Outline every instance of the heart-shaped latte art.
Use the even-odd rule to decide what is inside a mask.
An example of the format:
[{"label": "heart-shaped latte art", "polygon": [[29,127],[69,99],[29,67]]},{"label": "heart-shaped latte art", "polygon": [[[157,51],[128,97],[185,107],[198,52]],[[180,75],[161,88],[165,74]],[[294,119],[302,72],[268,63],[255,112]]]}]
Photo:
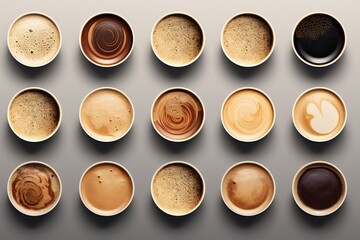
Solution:
[{"label": "heart-shaped latte art", "polygon": [[316,132],[320,134],[328,134],[335,130],[339,122],[339,113],[335,106],[330,102],[326,100],[322,100],[320,104],[320,109],[316,104],[312,103],[308,104],[306,110],[307,114],[311,116],[310,125],[312,129]]}]

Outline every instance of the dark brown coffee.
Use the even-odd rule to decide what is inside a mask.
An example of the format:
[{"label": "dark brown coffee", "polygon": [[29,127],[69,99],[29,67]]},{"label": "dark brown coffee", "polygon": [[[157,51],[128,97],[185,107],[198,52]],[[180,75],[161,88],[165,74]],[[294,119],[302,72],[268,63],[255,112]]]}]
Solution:
[{"label": "dark brown coffee", "polygon": [[336,19],[329,15],[321,13],[316,13],[308,16],[301,20],[299,24],[296,27],[293,38],[294,48],[301,58],[307,62],[316,65],[322,65],[327,64],[335,60],[342,52],[345,46],[345,32],[342,26]]},{"label": "dark brown coffee", "polygon": [[83,52],[86,55],[88,59],[96,64],[103,66],[110,66],[115,65],[123,61],[131,52],[133,44],[133,33],[129,24],[124,19],[117,15],[108,13],[104,13],[96,16],[90,19],[83,27],[80,39]]},{"label": "dark brown coffee", "polygon": [[316,168],[312,168],[304,172],[300,178],[297,187],[298,194],[300,199],[303,203],[309,207],[314,209],[321,210],[329,208],[336,204],[340,199],[343,191],[342,187],[342,183],[338,175],[331,170],[327,168],[321,167]]},{"label": "dark brown coffee", "polygon": [[203,106],[198,97],[189,91],[184,89],[172,89],[165,92],[158,97],[153,106],[152,112],[153,124],[159,133],[169,139],[174,140],[184,140],[190,138],[198,132],[202,125],[205,116]]},{"label": "dark brown coffee", "polygon": [[32,162],[21,166],[14,172],[10,178],[8,188],[10,196],[9,196],[13,203],[16,204],[19,209],[26,214],[31,215],[35,213],[43,213],[48,211],[56,205],[60,197],[61,191],[61,187],[60,180],[55,172],[49,167],[43,164],[35,162]]}]

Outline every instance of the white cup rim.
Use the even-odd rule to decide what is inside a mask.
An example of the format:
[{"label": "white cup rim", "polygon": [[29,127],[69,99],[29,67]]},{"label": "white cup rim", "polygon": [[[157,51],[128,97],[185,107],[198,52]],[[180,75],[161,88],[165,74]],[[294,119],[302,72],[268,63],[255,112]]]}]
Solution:
[{"label": "white cup rim", "polygon": [[[276,111],[275,106],[273,102],[269,96],[263,91],[257,88],[251,87],[243,87],[235,90],[228,94],[224,101],[222,105],[221,110],[220,117],[221,115],[221,120],[223,127],[228,134],[237,141],[246,142],[250,143],[251,142],[255,142],[260,140],[266,137],[270,132],[272,130],[275,123],[276,117]],[[231,96],[236,93],[245,90],[250,90],[255,91],[262,94],[270,103],[272,107],[273,111],[273,120],[271,125],[265,134],[255,139],[246,139],[240,138],[231,133],[227,128],[224,121],[223,116],[223,111],[226,103]]]},{"label": "white cup rim", "polygon": [[[81,103],[79,110],[79,118],[80,124],[85,133],[90,137],[95,140],[101,142],[108,143],[117,141],[123,138],[131,129],[134,123],[135,117],[135,110],[132,102],[128,96],[122,91],[116,88],[110,87],[99,87],[101,88],[97,88],[89,92],[84,98]],[[110,90],[115,91],[122,95],[127,99],[131,106],[132,110],[132,120],[129,127],[126,132],[125,132],[117,138],[105,140],[103,139],[97,138],[87,131],[85,126],[83,124],[81,116],[81,111],[84,103],[89,96],[94,93],[102,90]]]},{"label": "white cup rim", "polygon": [[[192,213],[197,209],[199,208],[205,197],[206,187],[204,178],[200,171],[193,165],[187,162],[183,161],[172,161],[167,163],[166,163],[159,167],[154,174],[151,180],[150,190],[152,199],[155,204],[160,210],[169,215],[175,217],[180,217],[188,215]],[[160,171],[165,168],[171,165],[176,165],[174,164],[184,165],[196,171],[200,178],[202,182],[202,187],[203,189],[201,198],[198,203],[194,208],[187,212],[181,213],[174,213],[167,211],[160,206],[156,200],[154,196],[153,186],[155,178]]]},{"label": "white cup rim", "polygon": [[[98,216],[109,217],[117,215],[121,213],[127,209],[131,203],[134,197],[135,191],[135,186],[133,178],[129,171],[122,165],[116,162],[112,161],[100,161],[89,166],[83,173],[80,179],[79,184],[79,192],[80,198],[84,206],[90,211]],[[86,173],[92,168],[103,164],[111,164],[116,166],[120,168],[125,171],[128,175],[131,181],[132,185],[132,194],[128,202],[125,206],[124,208],[118,210],[118,211],[111,213],[99,212],[89,206],[84,199],[82,195],[81,187],[83,179]]]},{"label": "white cup rim", "polygon": [[[231,167],[230,166],[224,174],[221,181],[220,188],[221,196],[224,203],[232,212],[238,215],[248,217],[259,215],[268,209],[272,203],[275,197],[276,193],[276,185],[275,180],[271,172],[263,165],[257,162],[253,161],[244,161],[233,164]],[[233,169],[238,166],[242,165],[246,165],[244,164],[250,164],[255,165],[266,171],[271,178],[272,179],[273,187],[273,193],[271,199],[267,205],[262,209],[259,212],[249,213],[248,214],[237,211],[231,206],[226,202],[223,190],[223,186],[226,175]]]},{"label": "white cup rim", "polygon": [[[299,59],[304,63],[309,66],[313,67],[318,68],[326,67],[331,65],[338,61],[344,53],[347,45],[347,36],[346,31],[342,23],[333,15],[326,12],[319,11],[315,11],[307,14],[304,16],[299,20],[298,21],[293,29],[291,43],[292,41],[292,48],[294,52],[298,59]],[[300,22],[301,22],[306,18],[313,15],[317,14],[325,15],[332,18],[338,22],[338,23],[341,27],[344,33],[344,44],[341,51],[338,56],[329,62],[324,64],[314,64],[302,58],[295,48],[294,40],[295,34],[296,29]]]},{"label": "white cup rim", "polygon": [[[13,133],[19,138],[27,142],[35,143],[42,142],[50,138],[57,132],[60,127],[62,120],[62,109],[60,104],[57,98],[49,91],[43,88],[37,87],[28,87],[17,92],[12,98],[8,106],[7,113],[7,118],[8,124]],[[11,123],[10,118],[10,109],[14,99],[24,92],[28,91],[32,91],[31,90],[37,91],[41,91],[51,96],[55,101],[56,102],[59,109],[59,120],[57,126],[50,135],[49,135],[44,138],[36,140],[28,139],[26,137],[22,136],[16,132]]]},{"label": "white cup rim", "polygon": [[[55,20],[51,17],[48,15],[44,13],[35,11],[30,11],[32,12],[27,12],[22,14],[14,20],[13,21],[10,26],[8,30],[7,37],[7,43],[8,49],[10,53],[16,61],[23,65],[27,67],[36,68],[44,66],[50,63],[56,58],[60,51],[62,46],[62,34],[59,26]],[[10,46],[10,34],[11,30],[16,22],[22,18],[30,15],[38,15],[48,19],[49,20],[54,24],[59,35],[59,46],[56,52],[52,58],[45,62],[44,63],[32,65],[22,61],[16,57]]]},{"label": "white cup rim", "polygon": [[[23,214],[28,216],[35,217],[41,216],[46,214],[53,210],[58,204],[62,195],[62,183],[59,175],[54,168],[47,164],[43,162],[39,161],[28,161],[17,166],[11,173],[8,179],[7,186],[7,192],[8,198],[11,203],[15,209],[16,209]],[[20,168],[26,165],[30,165],[32,164],[36,165],[34,164],[42,165],[45,167],[50,169],[56,176],[58,180],[59,184],[59,193],[58,197],[52,206],[45,211],[40,212],[34,211],[31,213],[26,211],[22,208],[18,206],[18,205],[12,197],[11,198],[12,194],[10,191],[11,178],[16,171]]]},{"label": "white cup rim", "polygon": [[[203,28],[199,21],[193,16],[187,13],[179,11],[173,11],[175,12],[170,12],[164,15],[157,20],[152,29],[150,38],[151,40],[151,47],[153,52],[158,59],[159,60],[166,65],[172,67],[176,68],[180,68],[188,66],[195,62],[202,54],[205,47],[205,33]],[[166,61],[160,57],[154,48],[153,36],[155,29],[160,22],[164,19],[173,15],[181,15],[187,17],[191,19],[197,24],[201,31],[202,37],[202,45],[200,50],[196,57],[192,59],[192,60],[186,63],[182,64],[173,64],[169,62]]]},{"label": "white cup rim", "polygon": [[[93,15],[86,20],[83,24],[80,30],[79,37],[79,43],[80,49],[85,58],[90,62],[95,65],[99,67],[105,68],[109,68],[117,66],[126,61],[130,56],[133,51],[135,43],[135,36],[134,31],[132,27],[128,21],[123,16],[111,11],[102,11],[104,12],[99,12]],[[118,17],[124,21],[129,27],[131,31],[132,39],[132,44],[130,50],[126,56],[125,58],[124,58],[120,61],[116,63],[110,64],[107,65],[98,63],[89,58],[85,52],[84,52],[82,44],[82,36],[84,28],[90,20],[94,18],[102,15],[106,15],[107,14],[112,15]]]},{"label": "white cup rim", "polygon": [[[298,133],[306,139],[313,142],[321,143],[330,141],[335,138],[342,132],[345,127],[347,120],[347,108],[345,103],[341,96],[338,93],[331,89],[326,87],[312,87],[302,92],[297,98],[293,106],[292,113],[292,118],[293,124],[295,127]],[[341,102],[345,113],[344,122],[341,128],[336,134],[331,137],[330,138],[321,140],[322,139],[317,139],[306,136],[300,129],[297,125],[295,119],[295,109],[298,102],[303,96],[309,92],[310,92],[316,90],[324,90],[329,92],[335,95]]]},{"label": "white cup rim", "polygon": [[[347,182],[345,176],[340,169],[333,164],[325,161],[313,161],[302,166],[296,173],[293,179],[292,184],[292,193],[294,201],[295,201],[299,208],[308,214],[316,217],[320,217],[329,215],[333,213],[339,209],[343,204],[346,198],[347,194]],[[344,190],[343,188],[344,193],[342,198],[340,202],[336,203],[338,206],[331,211],[327,212],[326,213],[326,209],[322,210],[318,210],[310,208],[311,207],[304,208],[301,203],[301,201],[297,196],[295,189],[296,180],[301,172],[302,172],[313,165],[324,165],[335,171],[337,176],[344,182]],[[310,209],[314,210],[312,211],[308,210]]]},{"label": "white cup rim", "polygon": [[[234,15],[227,20],[224,25],[222,29],[220,38],[222,50],[226,57],[233,63],[238,66],[243,67],[249,68],[258,66],[265,62],[269,59],[273,52],[275,48],[276,40],[275,32],[273,27],[269,21],[268,20],[268,19],[263,16],[262,15],[255,12],[241,12]],[[238,62],[231,58],[225,50],[224,47],[224,41],[223,37],[225,30],[226,26],[233,20],[238,17],[242,16],[244,15],[251,15],[259,18],[265,22],[270,28],[272,35],[273,40],[272,42],[272,46],[270,51],[264,59],[263,59],[257,63],[253,64],[245,64]]]},{"label": "white cup rim", "polygon": [[[206,114],[205,107],[200,97],[193,91],[187,88],[183,87],[172,87],[167,89],[166,89],[159,93],[156,97],[152,104],[150,113],[151,121],[153,127],[158,134],[163,138],[171,142],[185,142],[194,138],[202,129],[205,123]],[[168,92],[173,91],[176,90],[187,92],[195,96],[201,105],[202,107],[203,113],[203,117],[202,122],[197,131],[192,135],[187,138],[183,139],[172,139],[166,136],[160,132],[157,128],[154,123],[153,114],[153,110],[157,101],[160,97]]]}]

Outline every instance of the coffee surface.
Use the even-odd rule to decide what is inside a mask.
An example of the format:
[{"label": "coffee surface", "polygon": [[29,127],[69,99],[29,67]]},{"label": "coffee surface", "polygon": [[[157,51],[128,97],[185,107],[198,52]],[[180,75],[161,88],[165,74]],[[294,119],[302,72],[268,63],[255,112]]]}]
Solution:
[{"label": "coffee surface", "polygon": [[153,182],[153,186],[152,190],[154,199],[161,209],[167,212],[174,214],[183,214],[187,213],[197,207],[201,200],[203,195],[204,186],[201,178],[197,171],[191,167],[183,164],[175,164],[177,163],[166,166],[159,171],[154,178]]},{"label": "coffee surface", "polygon": [[158,22],[154,29],[152,37],[153,43],[153,48],[159,58],[165,62],[174,65],[181,65],[186,64],[194,60],[200,53],[203,45],[204,37],[201,29],[198,23],[193,19],[191,17],[180,14],[173,14],[162,19]]},{"label": "coffee surface", "polygon": [[20,93],[13,100],[10,105],[9,112],[9,122],[14,132],[24,139],[34,141],[41,140],[50,136],[57,128],[60,123],[60,107],[54,98],[48,93],[44,91],[35,89],[31,89]]},{"label": "coffee surface", "polygon": [[10,184],[9,189],[12,198],[20,208],[24,211],[29,213],[34,212],[44,212],[53,207],[54,204],[56,204],[60,196],[61,189],[60,188],[60,181],[57,176],[50,168],[46,166],[41,164],[31,163],[23,166],[16,170],[11,177],[9,184]]},{"label": "coffee surface", "polygon": [[33,14],[25,15],[16,21],[12,26],[9,32],[9,48],[14,57],[20,62],[26,65],[33,66],[43,65],[52,60],[57,54],[61,43],[59,30],[53,21],[45,16],[33,13]]},{"label": "coffee surface", "polygon": [[345,124],[346,114],[345,106],[339,97],[335,94],[325,89],[315,89],[307,92],[299,98],[294,108],[294,121],[299,131],[308,138],[316,140],[325,140],[330,139],[338,134],[341,130],[344,124]]},{"label": "coffee surface", "polygon": [[331,16],[324,14],[313,14],[303,19],[296,27],[294,35],[294,46],[298,54],[306,61],[316,65],[326,64],[337,58],[343,50],[345,43],[345,34],[344,30],[339,22]]},{"label": "coffee surface", "polygon": [[202,105],[199,99],[193,94],[185,90],[171,90],[161,95],[156,101],[153,108],[152,112],[153,116],[153,121],[156,128],[161,134],[173,140],[181,140],[186,139],[192,136],[199,131],[200,128],[204,119],[204,110]]},{"label": "coffee surface", "polygon": [[260,17],[250,14],[243,14],[236,17],[229,21],[224,28],[222,38],[224,51],[231,60],[239,64],[246,65],[252,65],[257,64],[264,60],[270,53],[273,47],[274,41],[272,29],[266,21]]},{"label": "coffee surface", "polygon": [[81,38],[81,43],[83,51],[88,58],[94,62],[101,65],[112,65],[121,61],[127,57],[131,51],[134,39],[132,31],[128,23],[120,17],[112,14],[101,14],[90,19],[85,25],[82,31]]},{"label": "coffee surface", "polygon": [[111,89],[100,89],[87,96],[81,107],[81,119],[83,128],[85,129],[87,133],[96,139],[109,141],[118,139],[128,131],[133,121],[134,113],[131,103],[127,97],[118,91]]},{"label": "coffee surface", "polygon": [[242,89],[232,94],[225,102],[222,113],[222,117],[224,125],[228,132],[232,134],[236,138],[241,140],[250,141],[258,139],[265,135],[271,128],[274,120],[275,113],[272,105],[269,99],[265,95],[258,91],[251,89]]},{"label": "coffee surface", "polygon": [[81,186],[81,192],[84,203],[91,209],[96,212],[105,213],[116,213],[124,209],[129,203],[132,197],[134,187],[131,178],[127,172],[119,166],[111,163],[102,163],[91,168],[83,175]]},{"label": "coffee surface", "polygon": [[245,163],[234,167],[227,173],[223,180],[222,189],[224,200],[230,208],[234,209],[237,212],[256,213],[267,207],[272,200],[275,186],[270,175],[266,170],[259,166],[251,163],[247,164]]},{"label": "coffee surface", "polygon": [[311,208],[318,210],[322,210],[327,209],[335,205],[340,200],[343,190],[341,181],[337,174],[331,170],[327,168],[321,167],[309,169],[303,173],[298,182],[297,189],[300,200],[306,205]]}]

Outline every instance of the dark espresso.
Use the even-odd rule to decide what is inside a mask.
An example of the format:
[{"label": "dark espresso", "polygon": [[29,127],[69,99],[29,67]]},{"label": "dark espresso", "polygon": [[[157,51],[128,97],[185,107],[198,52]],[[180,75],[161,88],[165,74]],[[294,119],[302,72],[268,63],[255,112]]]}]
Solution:
[{"label": "dark espresso", "polygon": [[293,40],[295,49],[302,59],[312,64],[321,65],[329,63],[338,57],[341,53],[345,45],[345,33],[340,23],[332,17],[328,15],[319,13],[308,16],[301,21],[296,27]]},{"label": "dark espresso", "polygon": [[312,168],[304,172],[300,178],[297,187],[298,194],[301,201],[306,205],[311,208],[318,210],[322,210],[327,209],[333,206],[340,200],[343,190],[341,181],[338,175],[330,169],[322,167],[317,168]]},{"label": "dark espresso", "polygon": [[113,14],[101,14],[90,19],[83,28],[81,35],[81,46],[84,53],[90,60],[97,64],[107,66],[117,64],[126,58],[129,54],[133,45],[133,34],[129,24],[125,20],[118,16]]}]

